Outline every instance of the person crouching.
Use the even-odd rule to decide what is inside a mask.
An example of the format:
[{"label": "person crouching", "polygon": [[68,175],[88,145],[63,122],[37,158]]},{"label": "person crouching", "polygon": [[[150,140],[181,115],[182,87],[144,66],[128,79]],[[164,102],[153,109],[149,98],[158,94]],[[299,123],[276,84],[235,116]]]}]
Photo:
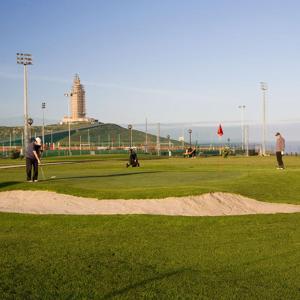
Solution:
[{"label": "person crouching", "polygon": [[126,167],[132,166],[133,167],[138,167],[140,166],[137,156],[136,152],[132,149],[130,149],[129,163],[126,164]]}]

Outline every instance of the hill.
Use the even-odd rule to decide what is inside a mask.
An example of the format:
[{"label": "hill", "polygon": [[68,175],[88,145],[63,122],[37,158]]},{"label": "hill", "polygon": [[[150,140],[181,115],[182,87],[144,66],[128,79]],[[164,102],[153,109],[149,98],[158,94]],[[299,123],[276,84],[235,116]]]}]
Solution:
[{"label": "hill", "polygon": [[[87,144],[108,147],[126,147],[130,145],[130,138],[131,140],[130,130],[116,124],[110,124],[98,123],[93,125],[71,124],[71,145],[76,146],[74,145]],[[49,144],[52,143],[59,143],[63,146],[68,146],[68,137],[69,133],[67,124],[61,125],[57,124],[45,126],[45,143]],[[4,126],[0,128],[0,140],[2,145],[20,146],[23,132],[23,127],[10,127]],[[146,137],[146,133],[139,130],[132,129],[132,146],[138,146],[145,145]],[[31,137],[42,136],[42,126],[32,126],[31,131]],[[157,136],[152,134],[147,134],[148,145],[156,144]],[[168,144],[169,140],[165,137],[160,137],[160,144]],[[170,140],[170,143],[176,145],[180,145],[180,142],[175,140]]]}]

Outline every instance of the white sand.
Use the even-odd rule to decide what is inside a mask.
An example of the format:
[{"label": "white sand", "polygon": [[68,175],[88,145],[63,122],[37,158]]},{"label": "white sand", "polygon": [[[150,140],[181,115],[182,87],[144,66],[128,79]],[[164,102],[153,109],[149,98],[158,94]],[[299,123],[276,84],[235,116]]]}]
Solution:
[{"label": "white sand", "polygon": [[199,196],[177,197],[172,197],[164,199],[116,200],[100,200],[89,198],[85,198],[45,191],[19,191],[8,191],[0,193],[0,211],[5,212],[27,213],[34,214],[63,214],[84,215],[97,214],[101,215],[122,214],[140,214],[163,215],[200,216],[244,215],[249,214],[260,214],[289,213],[300,212],[300,205],[280,204],[262,202],[247,198],[239,195],[226,193],[210,193]]}]

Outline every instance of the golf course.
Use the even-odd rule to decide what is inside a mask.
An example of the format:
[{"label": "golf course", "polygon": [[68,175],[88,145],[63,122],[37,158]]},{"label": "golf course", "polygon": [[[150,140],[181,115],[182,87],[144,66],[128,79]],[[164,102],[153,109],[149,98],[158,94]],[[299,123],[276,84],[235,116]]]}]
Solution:
[{"label": "golf course", "polygon": [[[201,217],[168,216],[156,215],[104,215],[100,216],[46,215],[0,213],[0,293],[2,299],[300,299],[300,213],[233,216]],[[216,192],[232,193],[269,203],[284,203],[300,205],[300,158],[285,156],[286,170],[276,170],[275,157],[214,157],[190,159],[178,158],[158,158],[148,155],[139,155],[141,168],[126,168],[127,155],[99,155],[90,156],[51,158],[43,160],[43,178],[40,171],[38,183],[26,183],[24,167],[8,168],[8,165],[20,165],[23,161],[1,160],[0,192],[19,190],[49,191],[70,195],[100,199],[160,199],[168,197],[184,197]]]}]

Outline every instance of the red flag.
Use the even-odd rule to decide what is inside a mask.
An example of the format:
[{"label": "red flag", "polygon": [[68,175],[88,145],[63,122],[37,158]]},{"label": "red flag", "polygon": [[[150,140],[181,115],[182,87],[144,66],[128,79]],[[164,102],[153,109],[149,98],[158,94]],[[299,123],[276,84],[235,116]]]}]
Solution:
[{"label": "red flag", "polygon": [[223,134],[223,130],[221,124],[220,124],[218,128],[217,134],[221,137]]}]

